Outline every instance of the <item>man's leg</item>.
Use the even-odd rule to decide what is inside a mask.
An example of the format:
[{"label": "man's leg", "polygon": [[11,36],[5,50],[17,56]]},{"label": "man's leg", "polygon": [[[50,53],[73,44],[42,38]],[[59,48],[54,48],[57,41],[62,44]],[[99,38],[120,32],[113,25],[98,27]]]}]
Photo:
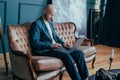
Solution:
[{"label": "man's leg", "polygon": [[74,50],[74,51],[69,54],[73,57],[73,58],[77,65],[78,71],[80,75],[82,80],[84,80],[89,76],[88,69],[85,62],[84,57],[83,51],[82,53],[80,50]]},{"label": "man's leg", "polygon": [[57,51],[52,50],[50,51],[46,53],[45,52],[45,56],[49,56],[58,58],[62,60],[64,64],[66,69],[72,80],[82,80],[78,72],[77,71],[76,67],[74,65],[74,61],[70,54]]}]

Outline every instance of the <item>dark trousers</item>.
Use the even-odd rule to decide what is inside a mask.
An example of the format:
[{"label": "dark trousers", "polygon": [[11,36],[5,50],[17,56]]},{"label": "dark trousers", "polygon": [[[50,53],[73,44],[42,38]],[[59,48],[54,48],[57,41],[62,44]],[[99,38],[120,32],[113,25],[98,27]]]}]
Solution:
[{"label": "dark trousers", "polygon": [[[66,69],[72,80],[83,80],[89,76],[88,71],[84,58],[84,54],[79,50],[73,49],[75,50],[73,50],[69,53],[60,51],[59,49],[58,51],[56,50],[52,49],[46,53],[40,54],[43,56],[48,56],[55,57],[61,59]],[[74,62],[76,62],[78,70],[78,72],[74,64]]]}]

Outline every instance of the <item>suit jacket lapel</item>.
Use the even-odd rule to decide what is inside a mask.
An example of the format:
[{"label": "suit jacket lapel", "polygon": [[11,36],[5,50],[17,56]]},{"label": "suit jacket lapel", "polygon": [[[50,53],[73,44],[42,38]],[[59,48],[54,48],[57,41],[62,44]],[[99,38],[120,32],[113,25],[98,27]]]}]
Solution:
[{"label": "suit jacket lapel", "polygon": [[43,20],[43,29],[45,33],[48,37],[51,41],[52,40],[48,29],[47,28],[46,24],[45,24]]}]

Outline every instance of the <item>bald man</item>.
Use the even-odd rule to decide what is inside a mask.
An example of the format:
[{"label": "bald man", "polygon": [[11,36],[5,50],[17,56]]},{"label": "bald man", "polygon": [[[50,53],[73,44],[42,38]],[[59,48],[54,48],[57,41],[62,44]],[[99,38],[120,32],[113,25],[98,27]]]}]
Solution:
[{"label": "bald man", "polygon": [[[43,12],[43,15],[34,22],[33,23],[30,29],[30,41],[32,48],[34,54],[33,55],[45,56],[49,56],[54,57],[61,59],[63,63],[66,68],[66,69],[72,80],[87,80],[87,78],[89,74],[88,75],[88,70],[85,62],[83,53],[79,50],[76,49],[69,53],[64,52],[59,50],[61,48],[65,47],[69,47],[69,44],[64,43],[59,37],[56,33],[54,27],[53,21],[51,20],[53,20],[54,12],[54,6],[52,4],[48,4],[45,8]],[[76,62],[78,70],[78,73],[76,67],[74,65],[74,61]]]}]

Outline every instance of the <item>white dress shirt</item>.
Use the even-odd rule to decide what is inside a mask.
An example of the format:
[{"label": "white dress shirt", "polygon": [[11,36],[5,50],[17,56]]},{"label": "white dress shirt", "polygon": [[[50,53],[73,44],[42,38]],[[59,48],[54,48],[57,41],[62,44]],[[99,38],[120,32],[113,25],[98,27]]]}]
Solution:
[{"label": "white dress shirt", "polygon": [[51,39],[52,37],[52,42],[55,43],[56,43],[53,37],[52,32],[52,31],[48,22],[44,20],[46,19],[43,18],[44,22],[45,23],[50,34]]}]

